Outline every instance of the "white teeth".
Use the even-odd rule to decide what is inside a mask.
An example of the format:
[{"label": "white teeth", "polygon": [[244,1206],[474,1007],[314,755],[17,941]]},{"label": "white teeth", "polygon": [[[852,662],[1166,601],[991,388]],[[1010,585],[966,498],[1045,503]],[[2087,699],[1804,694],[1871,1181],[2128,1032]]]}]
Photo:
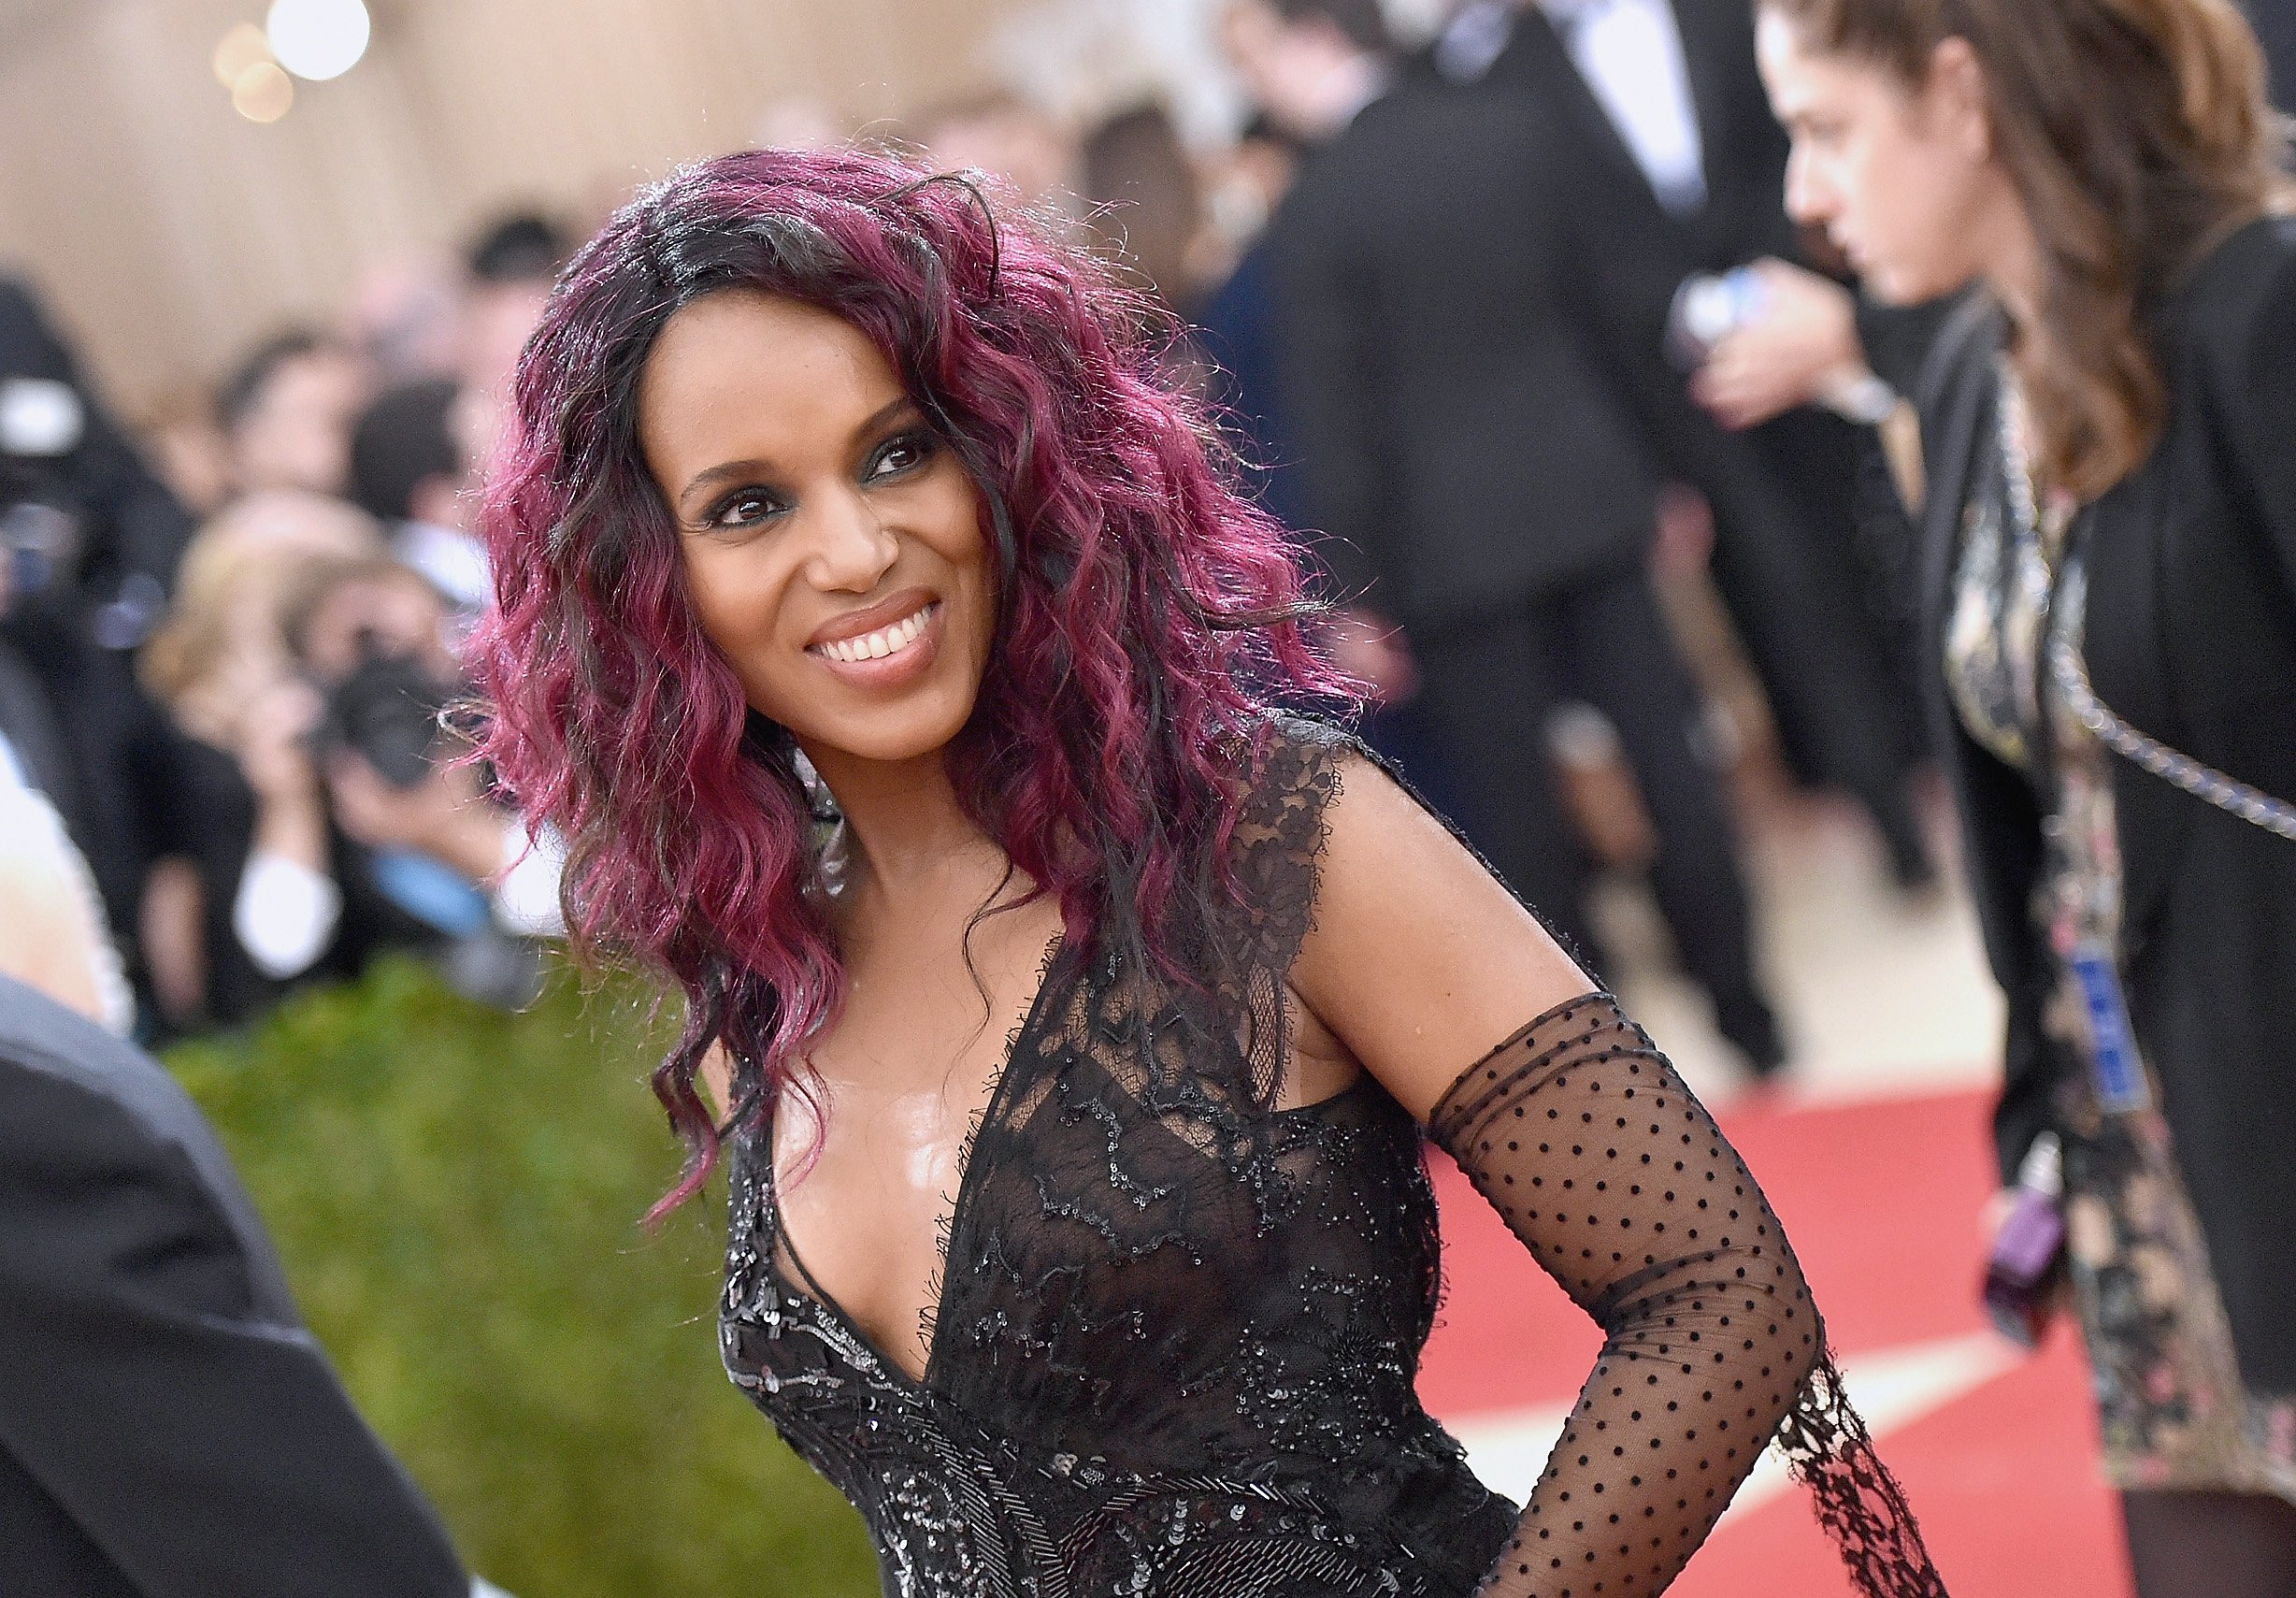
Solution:
[{"label": "white teeth", "polygon": [[935,601],[896,626],[855,639],[838,641],[816,646],[823,655],[839,661],[851,662],[885,657],[905,648],[920,636],[939,602]]}]

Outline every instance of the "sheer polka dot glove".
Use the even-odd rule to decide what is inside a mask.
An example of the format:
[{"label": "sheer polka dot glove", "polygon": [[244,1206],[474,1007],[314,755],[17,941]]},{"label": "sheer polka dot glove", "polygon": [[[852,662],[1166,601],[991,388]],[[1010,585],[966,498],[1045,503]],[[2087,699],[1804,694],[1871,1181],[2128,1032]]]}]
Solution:
[{"label": "sheer polka dot glove", "polygon": [[1615,1598],[1661,1592],[1701,1543],[1773,1435],[1780,1438],[1861,1588],[1872,1598],[1944,1598],[1905,1503],[1842,1393],[1806,1281],[1772,1212],[1743,1162],[1663,1057],[1606,995],[1589,995],[1540,1016],[1468,1070],[1437,1105],[1428,1129],[1540,1262],[1606,1331],[1598,1362],[1508,1546],[1479,1591],[1495,1598]]}]

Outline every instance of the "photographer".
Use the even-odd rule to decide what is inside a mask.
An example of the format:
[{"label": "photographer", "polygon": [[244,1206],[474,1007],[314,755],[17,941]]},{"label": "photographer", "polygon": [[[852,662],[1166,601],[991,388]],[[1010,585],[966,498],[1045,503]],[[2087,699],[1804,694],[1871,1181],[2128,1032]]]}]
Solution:
[{"label": "photographer", "polygon": [[[316,560],[301,573],[282,607],[285,641],[313,696],[307,703],[309,746],[335,823],[357,847],[357,869],[384,900],[445,941],[450,978],[475,997],[518,1003],[530,994],[539,968],[524,940],[559,935],[558,857],[550,840],[532,840],[514,815],[495,804],[440,719],[465,688],[454,649],[455,614],[438,591],[413,569],[384,556]],[[348,903],[306,849],[300,859],[280,850],[252,859],[234,921],[241,940],[276,976],[291,975],[294,958],[316,959]],[[277,913],[280,905],[301,907],[293,916]]]},{"label": "photographer", "polygon": [[189,519],[133,451],[24,285],[0,277],[0,715],[22,753],[36,745],[28,774],[60,812],[94,874],[113,929],[122,937],[135,928],[151,851],[148,818],[131,776],[135,749],[160,720],[135,680],[130,655],[163,609],[190,533]]},{"label": "photographer", "polygon": [[[274,492],[247,497],[203,527],[183,562],[177,598],[142,654],[143,679],[169,713],[159,760],[169,784],[155,848],[194,883],[164,936],[156,917],[147,949],[163,1020],[179,1029],[237,1021],[257,1014],[277,995],[280,974],[237,937],[235,905],[250,893],[249,871],[259,857],[284,857],[326,872],[342,843],[330,833],[315,768],[299,740],[316,721],[313,694],[296,678],[279,623],[285,590],[306,565],[320,557],[380,554],[380,536],[370,520],[337,501],[307,493]],[[385,942],[421,936],[419,926],[385,928]],[[362,953],[346,947],[339,969],[355,972]],[[289,974],[311,969],[309,956],[298,953]]]}]

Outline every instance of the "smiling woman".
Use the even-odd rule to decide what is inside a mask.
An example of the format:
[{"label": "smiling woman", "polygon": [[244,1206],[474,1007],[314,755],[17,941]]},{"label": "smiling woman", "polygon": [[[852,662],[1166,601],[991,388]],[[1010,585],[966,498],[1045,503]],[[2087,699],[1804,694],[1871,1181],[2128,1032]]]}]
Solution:
[{"label": "smiling woman", "polygon": [[[495,710],[487,749],[522,801],[568,839],[567,920],[582,944],[647,956],[683,987],[687,1024],[654,1084],[692,1152],[680,1200],[725,1155],[732,1204],[721,1353],[735,1380],[865,1515],[896,1594],[1559,1594],[1658,1591],[1685,1562],[1779,1429],[1869,1595],[1942,1595],[1903,1502],[1843,1398],[1800,1269],[1751,1176],[1667,1064],[1454,834],[1339,729],[1282,710],[1348,695],[1311,647],[1300,574],[1276,525],[1237,497],[1216,435],[1158,380],[1144,311],[1086,257],[990,210],[973,185],[875,156],[762,152],[696,166],[639,199],[575,260],[520,367],[516,443],[487,506],[499,602],[481,646]],[[1564,1445],[1521,1515],[1480,1484],[1413,1391],[1439,1274],[1422,1128],[1452,1153],[1610,1337]],[[700,1060],[720,1044],[731,1061],[731,1113],[715,1125],[694,1089]]]},{"label": "smiling woman", "polygon": [[979,494],[954,454],[929,427],[882,353],[848,321],[799,301],[738,289],[699,299],[666,325],[639,389],[639,432],[651,472],[680,520],[682,567],[697,620],[741,683],[748,703],[803,744],[825,743],[872,760],[942,749],[969,719],[997,624],[996,586]]}]

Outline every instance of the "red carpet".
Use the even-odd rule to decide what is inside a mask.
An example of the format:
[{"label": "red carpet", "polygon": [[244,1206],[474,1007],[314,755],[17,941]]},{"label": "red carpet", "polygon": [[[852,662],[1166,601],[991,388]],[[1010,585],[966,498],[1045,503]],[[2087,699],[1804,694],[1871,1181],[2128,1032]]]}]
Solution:
[{"label": "red carpet", "polygon": [[[1974,1291],[1982,1257],[1977,1215],[1992,1185],[1984,1095],[1958,1095],[1798,1109],[1759,1102],[1721,1117],[1787,1225],[1855,1387],[1859,1358],[1968,1335],[1984,1328]],[[2129,1588],[2115,1507],[2094,1467],[2094,1427],[2076,1336],[2063,1325],[2043,1353],[1881,1431],[1880,1448],[1911,1497],[1953,1598],[2126,1598]],[[1600,1337],[1506,1232],[1457,1173],[1438,1158],[1437,1184],[1443,1209],[1449,1297],[1425,1361],[1420,1389],[1432,1411],[1455,1424],[1530,1405],[1567,1406],[1590,1363]],[[1670,1598],[1834,1598],[1851,1588],[1798,1489],[1729,1519],[1672,1590]]]}]

